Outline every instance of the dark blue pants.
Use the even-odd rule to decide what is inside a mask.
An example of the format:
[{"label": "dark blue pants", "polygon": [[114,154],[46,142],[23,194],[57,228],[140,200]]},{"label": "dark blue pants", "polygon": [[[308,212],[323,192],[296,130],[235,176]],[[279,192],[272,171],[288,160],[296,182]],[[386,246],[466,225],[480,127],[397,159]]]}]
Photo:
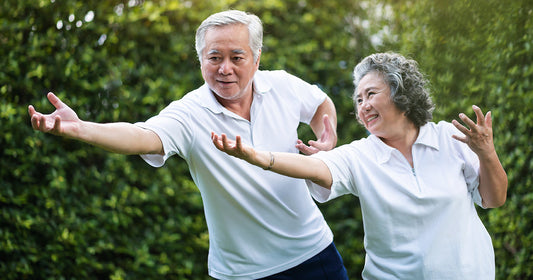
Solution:
[{"label": "dark blue pants", "polygon": [[301,279],[310,280],[348,280],[347,272],[343,264],[341,257],[333,242],[328,247],[316,255],[297,266],[287,270],[261,279],[262,280],[303,280]]}]

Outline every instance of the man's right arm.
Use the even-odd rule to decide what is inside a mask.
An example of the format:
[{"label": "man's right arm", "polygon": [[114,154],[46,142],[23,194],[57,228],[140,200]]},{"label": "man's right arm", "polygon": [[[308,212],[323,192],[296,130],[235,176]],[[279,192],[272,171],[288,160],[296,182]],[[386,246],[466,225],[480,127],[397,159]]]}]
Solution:
[{"label": "man's right arm", "polygon": [[47,97],[56,109],[53,113],[46,115],[38,112],[30,104],[28,111],[31,118],[32,127],[36,130],[82,141],[109,151],[122,154],[164,154],[162,143],[160,139],[155,132],[142,128],[130,123],[109,123],[103,124],[84,121],[80,120],[75,112],[52,93],[48,93]]}]

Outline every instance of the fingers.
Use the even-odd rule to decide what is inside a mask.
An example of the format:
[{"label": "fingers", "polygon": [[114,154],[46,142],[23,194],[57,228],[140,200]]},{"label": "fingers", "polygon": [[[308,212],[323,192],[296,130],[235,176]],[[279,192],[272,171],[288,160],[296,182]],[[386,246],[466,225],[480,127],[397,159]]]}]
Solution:
[{"label": "fingers", "polygon": [[309,155],[317,153],[319,150],[316,148],[312,146],[308,146],[304,144],[301,140],[298,140],[298,142],[295,146],[299,151],[306,155]]},{"label": "fingers", "polygon": [[452,124],[464,135],[452,135],[453,138],[464,143],[468,144],[471,149],[475,152],[481,152],[488,149],[487,147],[491,146],[492,140],[492,118],[490,110],[485,116],[481,110],[478,106],[474,105],[472,107],[475,113],[476,117],[476,122],[473,121],[467,116],[463,113],[459,113],[459,118],[463,121],[464,125],[460,123],[456,120],[452,120]]},{"label": "fingers", "polygon": [[54,121],[54,125],[53,130],[57,132],[60,132],[61,130],[61,117],[58,115],[56,115]]},{"label": "fingers", "polygon": [[[41,115],[37,116],[37,129],[43,132],[47,132],[51,129],[49,129],[47,127],[46,117],[44,115]],[[53,123],[55,124],[52,124],[52,128],[53,127],[57,124]],[[56,121],[56,119],[53,120]]]},{"label": "fingers", "polygon": [[28,114],[31,116],[33,116],[36,112],[35,108],[31,105],[29,105],[28,108]]},{"label": "fingers", "polygon": [[462,130],[463,133],[466,133],[468,131],[476,131],[480,128],[482,129],[486,127],[492,127],[492,122],[491,113],[490,111],[484,116],[482,111],[478,106],[474,105],[472,107],[475,113],[476,117],[476,122],[473,121],[467,116],[463,113],[459,114],[460,119],[470,128],[465,131]]},{"label": "fingers", "polygon": [[231,145],[230,147],[226,134],[221,134],[221,138],[224,150],[229,150],[231,149]]},{"label": "fingers", "polygon": [[40,112],[39,114],[32,105],[29,105],[28,108],[28,112],[30,116],[30,121],[33,129],[38,130],[41,124],[44,120],[43,116]]},{"label": "fingers", "polygon": [[474,111],[476,115],[476,121],[478,125],[484,126],[485,124],[485,119],[481,110],[478,106],[474,105],[473,104],[472,108]]},{"label": "fingers", "polygon": [[461,113],[460,112],[459,117],[463,122],[464,123],[471,129],[474,127],[475,127],[476,123],[469,118],[469,117],[465,115],[467,114]]},{"label": "fingers", "polygon": [[31,118],[31,124],[33,129],[37,130],[39,125],[38,118],[36,115],[32,115]]},{"label": "fingers", "polygon": [[305,144],[299,139],[298,138],[297,143],[295,146],[299,151],[306,155],[311,155],[316,153],[320,151],[322,149],[317,148],[318,145],[316,144],[319,142],[313,141],[309,141],[309,146]]},{"label": "fingers", "polygon": [[38,114],[32,105],[29,105],[28,108],[28,112],[30,116],[30,119],[32,126],[33,129],[37,129],[38,125]]},{"label": "fingers", "polygon": [[[32,128],[40,131],[47,132],[53,129],[59,131],[60,127],[60,123],[61,119],[57,116],[53,119],[53,123],[49,128],[47,127],[46,116],[40,113],[35,110],[34,106],[30,105],[28,107],[28,114],[30,115],[31,119]],[[56,107],[56,109],[63,107],[64,105],[51,91],[47,95],[48,100]]]},{"label": "fingers", "polygon": [[236,136],[236,138],[235,143],[236,141],[235,147],[237,150],[241,150],[241,151],[243,150],[242,141],[240,136]]},{"label": "fingers", "polygon": [[457,135],[452,135],[452,139],[453,138],[461,142],[466,143],[467,143],[467,137],[462,136],[464,137],[462,137]]},{"label": "fingers", "polygon": [[223,146],[220,141],[219,138],[219,136],[213,132],[211,132],[211,135],[212,141],[216,148],[222,151],[223,151]]},{"label": "fingers", "polygon": [[466,135],[469,131],[466,127],[459,123],[456,119],[452,120],[452,124],[460,131],[464,134]]},{"label": "fingers", "polygon": [[320,151],[324,150],[329,150],[335,147],[336,145],[337,138],[335,130],[331,122],[328,114],[323,114],[323,121],[324,129],[320,137],[316,141],[312,140],[308,141],[308,145],[304,144],[301,140],[297,140],[297,144],[295,146],[298,150],[304,154],[309,155],[314,154]]},{"label": "fingers", "polygon": [[38,130],[44,132],[59,132],[61,128],[61,118],[60,116],[56,116],[50,121],[54,121],[48,125],[47,121],[47,117],[44,115],[35,111],[33,107],[30,104],[29,112],[31,116],[31,120],[30,118],[31,124],[33,129]]},{"label": "fingers", "polygon": [[490,127],[491,129],[492,127],[492,116],[491,111],[488,111],[486,115],[485,116],[485,122],[486,126]]},{"label": "fingers", "polygon": [[226,134],[222,134],[219,136],[213,132],[211,132],[211,137],[212,141],[216,148],[222,151],[230,154],[234,154],[236,150],[237,151],[243,150],[242,149],[242,141],[240,136],[236,136],[236,140],[235,141],[229,140]]}]

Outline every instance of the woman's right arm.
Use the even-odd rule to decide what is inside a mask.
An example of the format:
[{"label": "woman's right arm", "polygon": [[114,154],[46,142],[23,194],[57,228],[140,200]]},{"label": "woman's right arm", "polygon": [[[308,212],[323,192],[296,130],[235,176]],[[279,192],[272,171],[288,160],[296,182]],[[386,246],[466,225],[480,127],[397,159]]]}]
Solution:
[{"label": "woman's right arm", "polygon": [[304,179],[308,179],[325,188],[330,189],[332,184],[332,177],[328,167],[322,160],[308,156],[299,154],[278,152],[258,151],[247,145],[242,144],[241,137],[237,136],[235,141],[229,140],[225,134],[219,136],[212,132],[212,140],[216,148],[230,155],[244,160],[250,163],[266,170],[270,170],[277,173],[291,177]]},{"label": "woman's right arm", "polygon": [[75,112],[52,93],[48,93],[47,97],[52,104],[56,109],[53,113],[45,115],[36,111],[31,104],[28,108],[28,112],[31,118],[32,127],[36,130],[82,141],[109,151],[124,154],[163,154],[163,148],[162,143],[158,136],[152,131],[142,128],[130,123],[109,123],[103,124],[84,121],[80,120]]}]

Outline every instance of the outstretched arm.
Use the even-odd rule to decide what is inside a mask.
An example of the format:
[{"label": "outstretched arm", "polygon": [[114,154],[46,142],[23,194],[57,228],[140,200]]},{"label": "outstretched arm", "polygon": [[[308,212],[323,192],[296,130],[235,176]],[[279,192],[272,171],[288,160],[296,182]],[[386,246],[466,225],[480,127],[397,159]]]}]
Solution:
[{"label": "outstretched arm", "polygon": [[476,115],[476,123],[469,118],[463,113],[459,114],[460,119],[469,127],[462,126],[456,119],[451,122],[465,135],[463,136],[453,135],[453,138],[467,144],[473,152],[477,154],[480,162],[480,177],[479,190],[482,197],[483,206],[489,208],[494,208],[503,205],[506,199],[508,182],[506,173],[498,157],[493,143],[492,120],[490,111],[484,116],[480,108],[474,105],[472,107]]},{"label": "outstretched arm", "polygon": [[337,137],[336,128],[337,124],[336,111],[334,104],[328,96],[323,103],[318,107],[316,112],[310,123],[310,126],[318,140],[312,140],[308,141],[309,147],[300,140],[297,141],[296,147],[303,153],[308,155],[316,153],[320,151],[325,151],[333,149],[337,143]]},{"label": "outstretched arm", "polygon": [[277,173],[291,177],[297,178],[308,179],[325,188],[330,189],[332,184],[332,177],[328,168],[324,162],[319,159],[299,154],[278,152],[258,151],[249,146],[242,143],[240,135],[236,137],[235,141],[229,140],[225,134],[218,135],[212,132],[212,140],[216,148],[230,155],[244,160],[252,164],[260,167],[266,170],[270,170]]},{"label": "outstretched arm", "polygon": [[83,121],[79,119],[76,113],[56,96],[52,93],[48,93],[47,97],[56,110],[50,114],[44,114],[37,112],[33,106],[29,104],[28,112],[31,118],[32,127],[36,130],[60,136],[76,139],[105,149],[114,152],[124,154],[163,154],[162,144],[158,136],[154,132],[139,127],[130,123],[113,123],[103,124]]}]

